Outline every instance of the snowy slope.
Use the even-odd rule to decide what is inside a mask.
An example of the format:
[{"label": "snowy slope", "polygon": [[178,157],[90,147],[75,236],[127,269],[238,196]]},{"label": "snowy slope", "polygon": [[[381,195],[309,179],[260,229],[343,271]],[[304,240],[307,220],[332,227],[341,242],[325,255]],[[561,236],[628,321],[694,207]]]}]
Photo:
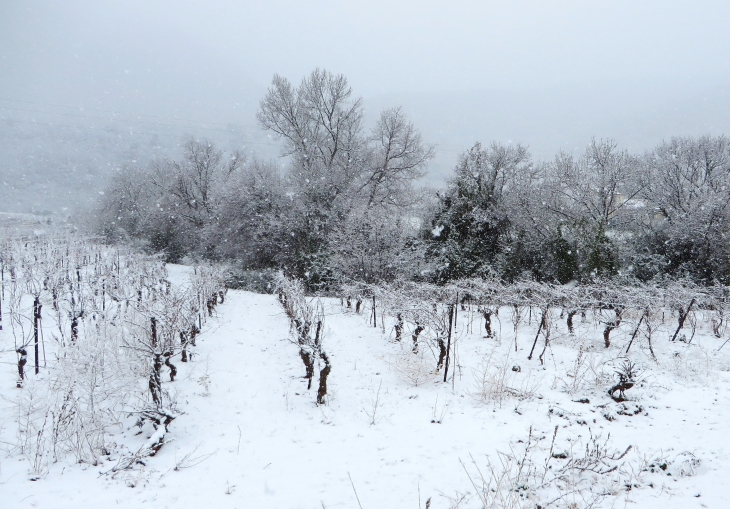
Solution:
[{"label": "snowy slope", "polygon": [[[139,436],[131,418],[113,439],[119,445],[105,466],[75,465],[71,459],[57,463],[43,478],[30,482],[28,462],[11,449],[15,419],[11,336],[0,331],[3,354],[3,398],[0,422],[3,445],[9,452],[0,458],[0,499],[2,508],[146,507],[186,509],[205,507],[260,508],[422,508],[430,497],[432,508],[482,507],[472,482],[490,458],[495,465],[497,451],[519,450],[531,431],[548,445],[557,425],[555,451],[599,432],[618,451],[634,446],[626,458],[631,468],[645,467],[657,456],[671,461],[666,471],[637,473],[635,488],[607,501],[607,506],[631,505],[644,508],[730,507],[730,484],[724,473],[730,465],[726,438],[730,429],[730,387],[725,356],[712,353],[722,342],[704,333],[695,347],[656,345],[659,365],[651,363],[640,345],[631,348],[648,375],[644,386],[627,392],[629,408],[643,407],[636,416],[614,415],[618,406],[606,396],[599,374],[607,372],[628,338],[617,333],[614,347],[605,352],[593,323],[579,323],[575,338],[556,330],[553,346],[547,350],[545,366],[526,359],[536,328],[535,322],[521,324],[516,354],[511,322],[505,317],[496,338],[483,338],[477,317],[465,312],[460,319],[458,374],[453,384],[440,382],[434,377],[416,387],[402,375],[404,359],[411,355],[409,345],[393,342],[392,330],[369,327],[366,317],[344,310],[336,300],[326,300],[325,348],[332,361],[329,405],[316,407],[314,389],[307,392],[297,348],[289,339],[288,322],[274,296],[231,291],[200,337],[193,363],[179,364],[179,379],[165,386],[176,398],[181,416],[169,427],[172,440],[144,465],[113,475],[109,472],[123,450],[136,450],[154,430],[145,427]],[[486,363],[497,372],[504,365],[512,387],[521,387],[532,395],[523,399],[507,396],[481,401],[475,376]],[[581,343],[594,369],[578,369],[581,385],[571,396],[564,389]],[[701,461],[689,477],[680,475],[678,454],[688,451]],[[569,507],[569,496],[553,506]],[[584,397],[591,403],[575,402]]]}]

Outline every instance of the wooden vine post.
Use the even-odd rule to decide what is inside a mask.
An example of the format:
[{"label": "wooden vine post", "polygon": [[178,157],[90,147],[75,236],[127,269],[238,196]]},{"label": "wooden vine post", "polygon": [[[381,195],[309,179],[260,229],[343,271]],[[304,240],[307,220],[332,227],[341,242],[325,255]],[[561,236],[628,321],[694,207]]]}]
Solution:
[{"label": "wooden vine post", "polygon": [[447,381],[450,359],[450,353],[452,337],[454,315],[456,306],[453,304],[449,304],[449,323],[447,340],[446,351],[445,367],[444,372],[444,377],[443,381],[446,382]]},{"label": "wooden vine post", "polygon": [[34,301],[33,308],[33,316],[34,320],[33,324],[34,336],[35,369],[35,374],[39,374],[39,331],[41,316],[41,311],[42,305],[38,296],[36,296]]},{"label": "wooden vine post", "polygon": [[376,299],[374,295],[372,297],[372,311],[373,327],[377,328],[377,324],[376,305]]},{"label": "wooden vine post", "polygon": [[678,326],[671,340],[673,342],[676,340],[679,333],[682,328],[687,317],[691,311],[693,306],[696,302],[696,298],[693,298],[690,303],[686,311],[687,312],[682,312],[680,307],[680,313],[678,321]]}]

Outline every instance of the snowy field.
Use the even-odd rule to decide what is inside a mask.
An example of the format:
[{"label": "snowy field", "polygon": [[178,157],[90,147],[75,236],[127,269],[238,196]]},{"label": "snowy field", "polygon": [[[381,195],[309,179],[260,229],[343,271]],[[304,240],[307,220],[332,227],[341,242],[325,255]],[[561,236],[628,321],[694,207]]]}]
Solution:
[{"label": "snowy field", "polygon": [[[113,447],[106,460],[94,466],[66,457],[51,465],[42,476],[32,476],[28,459],[15,449],[18,416],[16,378],[14,342],[7,328],[0,335],[3,356],[0,430],[4,453],[0,461],[0,497],[3,508],[153,507],[162,508],[425,508],[462,508],[539,506],[518,488],[503,494],[493,479],[521,475],[530,486],[540,479],[550,482],[558,472],[568,473],[577,487],[563,476],[544,492],[560,496],[547,507],[628,507],[655,508],[730,507],[729,455],[730,407],[729,358],[715,350],[723,343],[701,327],[691,344],[668,342],[670,319],[653,341],[658,361],[651,360],[645,343],[637,339],[630,358],[641,368],[642,382],[626,392],[626,402],[617,403],[607,395],[632,331],[628,326],[615,331],[611,348],[604,348],[600,328],[589,317],[575,319],[575,334],[568,334],[563,320],[554,320],[553,340],[542,365],[536,357],[526,360],[537,328],[536,316],[525,316],[517,331],[517,353],[509,308],[493,318],[494,337],[485,337],[482,317],[468,309],[459,315],[454,338],[458,345],[455,378],[445,383],[418,363],[433,366],[435,359],[424,343],[420,356],[411,353],[410,330],[400,343],[394,341],[393,324],[376,328],[368,323],[367,308],[360,315],[341,305],[339,299],[325,299],[324,346],[332,364],[327,405],[316,406],[316,388],[307,390],[303,364],[276,296],[231,291],[204,327],[190,363],[179,364],[175,382],[164,381],[179,413],[160,452],[129,469],[111,472],[122,455],[140,448],[154,431],[148,422],[140,431],[133,417],[120,424],[107,440]],[[572,461],[587,468],[565,468]],[[483,489],[491,480],[494,491]]]}]

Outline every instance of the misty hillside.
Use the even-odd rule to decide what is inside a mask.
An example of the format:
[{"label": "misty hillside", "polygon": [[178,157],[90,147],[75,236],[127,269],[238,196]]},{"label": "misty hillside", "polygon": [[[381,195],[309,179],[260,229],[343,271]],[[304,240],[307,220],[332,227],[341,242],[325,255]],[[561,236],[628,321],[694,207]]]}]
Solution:
[{"label": "misty hillside", "polygon": [[[270,154],[272,150],[263,133],[235,126],[219,126],[212,129],[204,125],[176,124],[138,116],[126,123],[85,112],[66,117],[69,107],[62,110],[45,107],[36,109],[34,114],[0,109],[0,182],[0,212],[15,212],[65,215],[92,208],[108,183],[111,175],[128,167],[148,165],[152,160],[170,158],[179,155],[182,144],[191,137],[213,139],[223,147],[250,149],[255,146],[257,153]],[[11,104],[0,100],[0,105]]]},{"label": "misty hillside", "polygon": [[[621,147],[638,154],[673,136],[719,135],[730,131],[730,90],[716,87],[698,95],[638,93],[629,86],[583,85],[570,87],[548,87],[531,90],[497,91],[393,93],[364,98],[368,121],[382,109],[400,104],[423,133],[425,141],[436,144],[436,156],[429,164],[424,183],[435,186],[441,185],[456,163],[459,154],[475,142],[518,142],[528,145],[534,159],[550,160],[561,150],[582,150],[592,137],[614,139]],[[4,157],[0,160],[0,211],[66,214],[92,206],[108,183],[110,175],[124,167],[144,165],[155,159],[176,157],[189,137],[209,139],[225,150],[239,150],[266,158],[278,158],[279,146],[256,125],[254,112],[248,113],[249,125],[227,125],[164,119],[150,115],[113,115],[40,105],[25,106],[0,100],[0,147]]]}]

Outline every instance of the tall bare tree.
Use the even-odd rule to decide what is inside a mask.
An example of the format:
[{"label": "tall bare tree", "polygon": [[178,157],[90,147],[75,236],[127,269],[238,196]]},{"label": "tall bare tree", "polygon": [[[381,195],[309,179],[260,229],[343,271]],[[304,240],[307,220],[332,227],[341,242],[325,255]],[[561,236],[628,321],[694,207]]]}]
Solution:
[{"label": "tall bare tree", "polygon": [[627,220],[619,214],[640,192],[644,185],[637,178],[640,167],[637,159],[624,150],[619,150],[613,140],[598,141],[594,138],[583,155],[577,158],[568,153],[560,153],[549,167],[551,183],[550,190],[554,200],[546,202],[546,206],[554,213],[574,224],[587,223],[596,228],[606,228],[620,220]]},{"label": "tall bare tree", "polygon": [[408,203],[410,189],[414,180],[422,177],[427,163],[434,155],[434,146],[424,145],[421,134],[398,107],[383,111],[371,135],[370,140],[372,144],[370,165],[363,176],[364,183],[361,188],[367,192],[367,205],[386,204],[399,206]]},{"label": "tall bare tree", "polygon": [[361,99],[352,99],[352,89],[343,75],[336,75],[317,68],[295,89],[286,78],[275,75],[266,96],[262,99],[257,117],[260,124],[264,129],[272,131],[285,141],[283,155],[292,157],[292,169],[290,175],[299,192],[305,194],[318,205],[331,210],[339,196],[348,191],[362,171],[365,154],[365,141],[362,136],[363,124],[363,112]]},{"label": "tall bare tree", "polygon": [[639,160],[624,150],[619,150],[613,140],[597,141],[594,137],[583,155],[577,158],[570,154],[560,153],[552,164],[547,165],[545,203],[547,210],[558,218],[565,230],[569,230],[581,248],[582,253],[580,257],[581,269],[584,274],[611,274],[616,271],[619,256],[618,247],[609,237],[609,232],[624,227],[633,220],[632,205],[646,183],[640,176]]},{"label": "tall bare tree", "polygon": [[313,279],[334,277],[328,259],[332,253],[330,242],[347,242],[362,234],[360,226],[371,221],[370,208],[391,209],[398,216],[406,214],[405,208],[412,203],[411,189],[414,181],[421,176],[427,162],[433,156],[433,148],[423,144],[420,134],[399,108],[383,111],[370,135],[365,131],[362,101],[354,98],[346,78],[317,68],[296,87],[283,77],[276,75],[260,106],[257,117],[261,126],[277,135],[284,143],[282,155],[290,159],[286,178],[291,196],[288,245],[293,247],[294,272],[311,283]]}]

